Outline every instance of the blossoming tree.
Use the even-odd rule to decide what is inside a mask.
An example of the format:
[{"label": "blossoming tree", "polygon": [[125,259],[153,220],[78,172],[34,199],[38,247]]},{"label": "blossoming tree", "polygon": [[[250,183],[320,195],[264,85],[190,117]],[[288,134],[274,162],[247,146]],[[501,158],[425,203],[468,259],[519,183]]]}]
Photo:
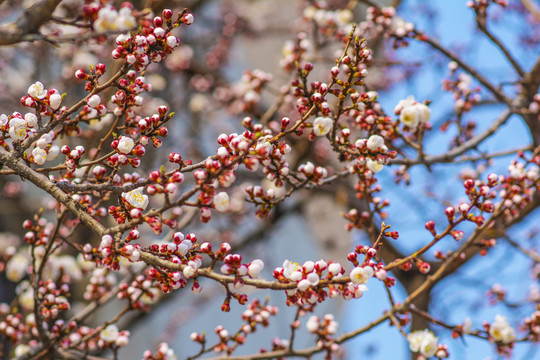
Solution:
[{"label": "blossoming tree", "polygon": [[[187,358],[262,359],[311,356],[344,357],[344,344],[388,323],[407,340],[414,359],[451,357],[452,342],[474,338],[490,343],[492,350],[509,357],[517,343],[528,349],[539,341],[540,331],[538,238],[533,218],[537,217],[540,155],[540,59],[536,59],[540,13],[532,1],[477,0],[457,5],[469,8],[479,33],[498,53],[506,75],[503,81],[442,42],[408,16],[406,0],[387,7],[374,1],[298,1],[299,14],[288,31],[276,76],[261,70],[247,69],[239,82],[231,81],[226,69],[236,36],[248,34],[264,44],[267,29],[256,27],[257,14],[243,14],[234,2],[213,6],[194,0],[190,9],[172,9],[176,3],[38,0],[22,11],[0,1],[1,15],[15,21],[0,28],[2,87],[0,126],[0,174],[4,207],[0,253],[2,297],[0,305],[0,357],[26,359],[120,359],[129,346],[132,314],[150,315],[174,294],[203,293],[213,284],[221,285],[222,312],[242,308],[240,328],[216,327],[214,336],[193,332],[189,341],[199,344],[199,352],[180,355]],[[302,211],[317,194],[328,194],[345,209],[346,229],[364,239],[339,258],[325,258],[296,263],[292,252],[288,260],[244,255],[283,218]],[[472,313],[458,320],[436,309],[436,297],[442,282],[462,283],[469,265],[490,263],[495,269],[480,274],[490,288],[485,300],[505,312],[481,320]],[[417,99],[414,93],[386,109],[384,96],[431,64],[408,64],[408,48],[423,44],[422,57],[446,65],[437,71],[448,98]],[[385,288],[387,307],[374,321],[357,320],[355,331],[339,331],[337,317],[316,313],[321,303],[343,299],[361,304],[368,288]],[[254,353],[241,352],[254,332],[268,325],[283,306],[295,309],[288,334],[272,334],[274,340],[254,346]],[[394,208],[389,199],[398,188],[400,198],[412,197],[435,203],[419,222],[401,204]],[[490,27],[499,17],[516,19],[524,29],[509,47]],[[504,132],[507,123],[522,123],[526,133],[515,148],[504,147],[512,139],[494,146],[489,140]],[[178,344],[163,343],[139,356],[143,359],[177,359]],[[420,176],[451,189],[450,195],[428,194],[417,185]],[[529,268],[531,291],[517,301],[512,285]],[[311,347],[302,347],[294,342],[301,332],[313,333]],[[267,291],[284,293],[281,303],[264,302]],[[452,114],[442,114],[436,103],[452,100]],[[519,58],[514,54],[521,40],[527,56]],[[114,314],[100,315],[99,310],[114,303]],[[507,284],[499,279],[502,272],[509,273]],[[449,168],[450,176],[436,174]]]}]

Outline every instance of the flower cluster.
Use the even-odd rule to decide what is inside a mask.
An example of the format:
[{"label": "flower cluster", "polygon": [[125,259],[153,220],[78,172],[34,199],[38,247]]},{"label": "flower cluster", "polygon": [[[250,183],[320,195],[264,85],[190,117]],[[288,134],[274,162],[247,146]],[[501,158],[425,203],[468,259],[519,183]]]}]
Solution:
[{"label": "flower cluster", "polygon": [[391,7],[375,8],[377,7],[369,7],[366,20],[359,24],[359,28],[363,33],[367,33],[373,36],[383,33],[388,36],[394,37],[394,47],[396,48],[400,46],[407,46],[405,39],[413,34],[415,29],[413,24],[404,20],[397,15],[395,8]]},{"label": "flower cluster", "polygon": [[438,339],[430,330],[424,329],[426,330],[419,330],[408,334],[407,338],[411,351],[420,353],[423,356],[427,358],[434,356],[436,356],[439,358],[443,358],[447,357],[447,353],[441,347],[438,343]]},{"label": "flower cluster", "polygon": [[317,342],[317,346],[328,350],[329,353],[335,352],[339,350],[339,345],[334,342],[334,337],[337,332],[338,328],[338,323],[334,320],[334,316],[331,314],[327,314],[321,319],[316,316],[310,316],[306,323],[306,327],[309,332],[317,335],[318,339]]},{"label": "flower cluster", "polygon": [[116,39],[117,48],[112,53],[113,59],[123,59],[125,63],[131,65],[137,71],[144,69],[151,61],[156,63],[161,61],[179,45],[179,39],[170,33],[171,30],[177,27],[182,23],[189,25],[193,23],[193,15],[186,13],[182,16],[178,22],[172,22],[172,11],[168,9],[164,9],[162,17],[155,17],[153,20],[153,26],[148,26],[143,29],[142,33],[138,34],[133,37],[125,34],[119,35]]},{"label": "flower cluster", "polygon": [[95,12],[93,26],[94,30],[101,33],[110,32],[116,32],[129,30],[133,29],[137,25],[135,17],[133,15],[133,10],[129,3],[125,3],[118,12],[110,5],[99,8],[99,4],[95,3],[87,6],[86,10],[88,15]]},{"label": "flower cluster", "polygon": [[173,350],[173,349],[170,348],[168,344],[163,342],[158,345],[157,351],[155,355],[150,351],[148,350],[144,352],[142,360],[177,360],[177,357]]},{"label": "flower cluster", "polygon": [[[129,331],[120,331],[116,325],[112,324],[105,327],[99,334],[100,340],[109,345],[113,344],[118,347],[127,346],[129,342]],[[104,343],[101,347],[105,347]]]},{"label": "flower cluster", "polygon": [[488,326],[487,326],[490,338],[495,342],[499,342],[503,344],[510,344],[516,340],[515,330],[510,326],[506,318],[500,315],[497,315],[494,322]]},{"label": "flower cluster", "polygon": [[430,108],[424,104],[417,102],[412,96],[408,98],[399,102],[394,109],[394,113],[400,116],[400,123],[407,127],[409,129],[413,131],[419,126],[424,124],[428,122],[430,118],[431,112]]},{"label": "flower cluster", "polygon": [[304,20],[312,21],[317,24],[319,32],[330,38],[333,37],[340,40],[347,36],[352,29],[353,13],[350,9],[340,9],[332,10],[325,8],[326,3],[315,3],[304,8],[303,14]]}]

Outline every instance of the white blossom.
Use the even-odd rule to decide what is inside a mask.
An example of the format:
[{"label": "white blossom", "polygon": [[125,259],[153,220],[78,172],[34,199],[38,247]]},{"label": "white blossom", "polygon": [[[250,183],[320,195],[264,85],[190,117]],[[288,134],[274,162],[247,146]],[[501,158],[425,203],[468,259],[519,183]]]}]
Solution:
[{"label": "white blossom", "polygon": [[420,109],[415,106],[409,106],[401,110],[400,117],[400,122],[405,125],[411,128],[416,128],[420,121],[420,117],[421,115],[419,110]]},{"label": "white blossom", "polygon": [[15,347],[14,352],[15,357],[19,357],[24,355],[31,351],[31,347],[28,345],[24,344],[20,344]]},{"label": "white blossom", "polygon": [[36,115],[33,113],[26,113],[24,117],[25,122],[26,120],[27,126],[32,128],[36,126],[37,124],[38,119]]},{"label": "white blossom", "polygon": [[19,295],[18,299],[19,303],[22,307],[23,308],[29,311],[33,310],[35,305],[34,296],[34,292],[33,288],[29,287]]},{"label": "white blossom", "polygon": [[367,148],[370,150],[374,151],[380,148],[384,145],[384,138],[379,135],[371,135],[367,141]]},{"label": "white blossom", "polygon": [[540,169],[538,166],[534,166],[527,171],[526,175],[531,181],[535,181],[539,179],[540,175]]},{"label": "white blossom", "polygon": [[470,333],[472,329],[472,325],[473,325],[471,320],[468,316],[464,321],[462,325],[462,329],[464,334]]},{"label": "white blossom", "polygon": [[320,278],[318,274],[314,272],[307,274],[306,278],[312,286],[316,286],[319,282]]},{"label": "white blossom", "polygon": [[229,206],[229,197],[227,193],[225,192],[219,192],[214,196],[213,200],[214,206],[217,211],[223,212],[227,210]]},{"label": "white blossom", "polygon": [[42,83],[38,81],[30,86],[28,89],[28,95],[33,98],[36,99],[42,99],[47,95],[47,91],[44,87]]},{"label": "white blossom", "polygon": [[309,333],[315,333],[319,328],[319,318],[315,316],[311,316],[308,320],[306,324],[306,327]]},{"label": "white blossom", "polygon": [[23,119],[17,117],[13,118],[12,118],[9,122],[9,133],[10,137],[14,140],[21,140],[27,137],[27,122]]},{"label": "white blossom", "polygon": [[139,208],[143,210],[148,206],[149,200],[147,195],[143,195],[141,192],[141,188],[138,188],[126,193],[122,193],[122,197],[131,205],[136,208]]},{"label": "white blossom", "polygon": [[397,114],[399,114],[404,108],[409,107],[415,104],[416,102],[414,96],[410,96],[406,99],[400,100],[394,109],[394,113]]},{"label": "white blossom", "polygon": [[416,101],[413,96],[411,96],[404,100],[401,100],[398,104],[394,109],[395,113],[400,115],[400,122],[410,128],[414,129],[420,124],[429,121],[431,114],[431,109],[424,104]]},{"label": "white blossom", "polygon": [[316,136],[323,136],[327,134],[331,130],[333,125],[333,121],[331,118],[327,117],[318,117],[314,120],[313,127],[313,131]]},{"label": "white blossom", "polygon": [[44,150],[38,147],[37,147],[32,150],[33,159],[34,163],[38,164],[39,165],[43,165],[45,162],[47,158],[47,152]]},{"label": "white blossom", "polygon": [[6,270],[5,272],[7,279],[13,282],[18,282],[26,275],[27,269],[30,263],[28,257],[20,253],[17,253],[9,260],[6,266]]},{"label": "white blossom", "polygon": [[116,44],[120,45],[125,44],[129,41],[131,37],[130,34],[121,34],[117,36],[115,42],[116,40]]},{"label": "white blossom", "polygon": [[306,279],[303,279],[299,281],[297,285],[298,290],[303,291],[307,290],[310,286],[311,285],[310,281]]},{"label": "white blossom", "polygon": [[100,332],[100,338],[106,342],[110,343],[115,342],[119,334],[119,332],[118,327],[112,324],[110,325],[109,325]]},{"label": "white blossom", "polygon": [[367,168],[373,172],[374,173],[376,173],[380,171],[384,168],[384,165],[381,164],[377,161],[370,159],[368,159],[366,163]]},{"label": "white blossom", "polygon": [[101,103],[101,99],[99,95],[95,94],[94,94],[87,99],[87,103],[91,108],[95,108]]},{"label": "white blossom", "polygon": [[264,267],[264,262],[260,259],[256,259],[252,261],[248,267],[248,275],[252,278],[258,278],[260,274]]},{"label": "white blossom", "polygon": [[312,175],[315,170],[315,165],[311,162],[308,161],[307,163],[303,165],[302,169],[305,174],[308,175]]},{"label": "white blossom", "polygon": [[1,114],[0,117],[0,126],[6,126],[4,125],[8,124],[9,120],[8,116],[5,114]]},{"label": "white blossom", "polygon": [[282,267],[283,269],[283,274],[285,277],[290,279],[293,273],[300,269],[300,267],[298,263],[292,262],[288,260],[285,260],[283,263]]},{"label": "white blossom", "polygon": [[507,344],[511,343],[516,340],[515,330],[510,326],[506,318],[500,315],[496,315],[495,320],[491,325],[489,330],[489,334],[495,341],[500,342]]},{"label": "white blossom", "polygon": [[419,119],[421,123],[425,123],[428,121],[429,121],[431,114],[431,109],[426,105],[422,103],[418,103],[413,106],[417,109],[417,110],[419,114]]},{"label": "white blossom", "polygon": [[332,263],[328,265],[328,272],[334,276],[340,273],[342,269],[342,267],[340,263]]},{"label": "white blossom", "polygon": [[56,144],[51,146],[48,153],[47,160],[50,161],[54,160],[58,155],[60,151],[60,147]]},{"label": "white blossom", "polygon": [[119,140],[117,148],[118,151],[124,154],[129,154],[132,150],[135,145],[134,140],[130,137],[126,136],[122,136]]},{"label": "white blossom", "polygon": [[[127,346],[129,342],[129,338],[128,336],[124,334],[120,334],[117,338],[115,342],[116,346],[122,347]],[[124,333],[126,333],[125,331]]]},{"label": "white blossom", "polygon": [[158,347],[158,351],[161,353],[162,357],[163,360],[177,360],[177,357],[172,349],[170,348],[169,347],[167,343],[160,343]]},{"label": "white blossom", "polygon": [[127,7],[123,7],[118,13],[113,7],[104,7],[99,10],[97,19],[94,23],[94,28],[97,32],[118,31],[122,31],[131,29],[136,26],[136,21],[132,14],[131,9]]},{"label": "white blossom", "polygon": [[370,266],[366,266],[362,267],[355,267],[350,273],[350,278],[353,283],[358,284],[363,284],[365,283],[373,276],[374,272],[373,268]]},{"label": "white blossom", "polygon": [[434,355],[439,347],[437,343],[438,339],[430,330],[425,329],[425,330],[414,331],[407,336],[407,339],[409,343],[410,350],[414,352],[418,352],[422,355],[428,358]]},{"label": "white blossom", "polygon": [[60,107],[62,100],[62,98],[60,94],[54,93],[56,94],[51,94],[49,97],[49,103],[50,107],[54,110],[56,110]]},{"label": "white blossom", "polygon": [[173,35],[166,37],[166,42],[169,47],[173,48],[177,46],[179,42],[178,43],[178,38],[175,36],[171,36]]}]

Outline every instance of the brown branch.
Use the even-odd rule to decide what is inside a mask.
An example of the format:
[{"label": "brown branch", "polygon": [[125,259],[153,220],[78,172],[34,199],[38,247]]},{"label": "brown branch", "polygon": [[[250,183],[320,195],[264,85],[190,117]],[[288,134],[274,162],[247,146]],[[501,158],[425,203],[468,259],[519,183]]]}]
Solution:
[{"label": "brown branch", "polygon": [[64,192],[56,185],[45,176],[36,172],[25,164],[25,163],[0,146],[0,162],[14,171],[22,180],[27,179],[39,188],[45,191],[71,211],[86,225],[96,233],[102,235],[105,233],[105,227],[85,211],[85,209],[69,195]]},{"label": "brown branch", "polygon": [[13,23],[3,26],[0,30],[0,45],[10,45],[32,39],[32,36],[35,36],[40,27],[49,20],[61,0],[42,0],[24,11],[22,16]]},{"label": "brown branch", "polygon": [[540,9],[530,0],[521,0],[521,2],[526,9],[538,20],[540,20]]},{"label": "brown branch", "polygon": [[[521,82],[522,86],[522,90],[520,94],[520,97],[524,106],[528,106],[530,102],[531,103],[534,96],[537,92],[540,85],[540,58],[539,56],[536,62],[531,71],[526,74],[523,78]],[[540,145],[540,124],[538,121],[537,114],[522,114],[523,117],[529,129],[530,129],[534,144],[536,146]]]},{"label": "brown branch", "polygon": [[[513,219],[510,223],[500,224],[495,223],[493,227],[487,228],[475,237],[477,239],[486,239],[503,237],[508,228],[522,221],[529,214],[540,206],[540,194],[536,193],[531,202],[520,212],[519,216]],[[459,261],[449,264],[446,268],[440,280],[452,274],[462,266],[473,258],[482,250],[476,246],[469,246],[468,242],[455,252],[459,254],[463,254],[464,258]],[[440,263],[432,264],[432,269],[437,271],[441,265]]]},{"label": "brown branch", "polygon": [[518,243],[512,239],[507,235],[505,235],[504,238],[509,244],[530,258],[536,263],[540,263],[540,254],[530,249],[525,248],[523,247]]},{"label": "brown branch", "polygon": [[460,57],[449,50],[434,39],[431,38],[426,35],[419,32],[415,32],[418,38],[425,42],[430,46],[444,55],[451,60],[456,62],[461,68],[467,72],[472,76],[477,79],[479,83],[489,90],[496,99],[508,105],[508,106],[512,106],[512,101],[499,89],[494,85],[486,78],[476,70],[463,61]]},{"label": "brown branch", "polygon": [[[272,359],[286,357],[294,357],[292,356],[308,358],[317,353],[327,351],[327,349],[320,346],[311,347],[299,350],[281,350],[271,351],[263,353],[240,356],[224,356],[206,359],[207,360],[239,360],[262,359]],[[335,343],[340,344],[345,342],[350,339],[368,331],[379,325],[390,318],[390,314],[397,311],[402,307],[397,307],[388,312],[387,312],[375,320],[364,326],[353,331],[344,334],[338,337],[335,341]]]},{"label": "brown branch", "polygon": [[479,134],[457,147],[443,154],[431,156],[424,156],[424,158],[418,158],[414,159],[402,158],[390,159],[388,164],[395,164],[411,166],[419,164],[430,165],[437,163],[444,163],[453,162],[456,157],[471,149],[475,148],[479,145],[486,139],[492,135],[503,125],[504,125],[513,113],[507,109],[483,132]]},{"label": "brown branch", "polygon": [[509,51],[495,35],[488,30],[486,23],[486,18],[477,16],[476,22],[478,27],[496,46],[504,55],[508,61],[513,67],[521,78],[525,75],[525,71],[523,69]]}]

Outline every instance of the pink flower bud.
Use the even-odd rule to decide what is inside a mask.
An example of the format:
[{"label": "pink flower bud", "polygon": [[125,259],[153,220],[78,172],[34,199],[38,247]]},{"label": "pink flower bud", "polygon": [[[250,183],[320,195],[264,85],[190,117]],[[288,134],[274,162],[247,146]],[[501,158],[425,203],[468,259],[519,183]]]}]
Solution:
[{"label": "pink flower bud", "polygon": [[190,13],[186,13],[188,14],[184,14],[182,18],[182,22],[187,25],[191,25],[194,21],[194,16]]},{"label": "pink flower bud", "polygon": [[163,25],[163,19],[161,17],[157,17],[157,16],[153,19],[153,23],[155,27],[162,27]]},{"label": "pink flower bud", "polygon": [[172,10],[168,9],[164,9],[162,13],[164,18],[168,20],[172,18],[173,13]]},{"label": "pink flower bud", "polygon": [[87,74],[82,69],[78,69],[77,71],[76,69],[75,75],[77,79],[82,80],[86,79],[87,78]]}]

